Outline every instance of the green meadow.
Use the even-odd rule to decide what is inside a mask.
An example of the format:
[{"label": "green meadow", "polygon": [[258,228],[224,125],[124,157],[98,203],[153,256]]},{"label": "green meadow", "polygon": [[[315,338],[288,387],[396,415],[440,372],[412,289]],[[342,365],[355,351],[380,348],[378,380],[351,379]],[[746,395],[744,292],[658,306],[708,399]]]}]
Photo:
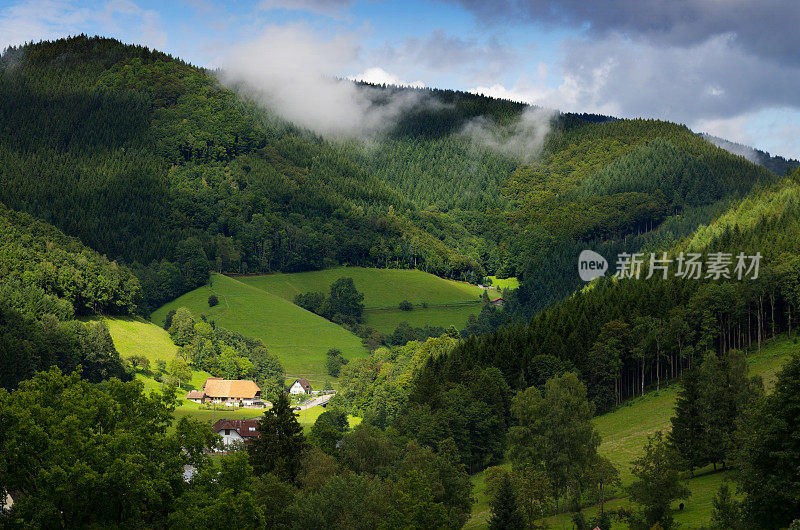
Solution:
[{"label": "green meadow", "polygon": [[446,328],[452,325],[459,329],[463,329],[470,315],[477,315],[481,308],[480,304],[475,303],[467,305],[451,307],[436,307],[420,308],[416,307],[411,311],[401,311],[397,309],[389,310],[367,310],[364,315],[365,324],[384,334],[391,334],[401,322],[405,322],[413,327],[438,326]]},{"label": "green meadow", "polygon": [[354,267],[339,267],[325,270],[286,274],[278,273],[257,276],[237,277],[238,280],[281,297],[292,302],[297,294],[313,291],[328,292],[330,284],[342,277],[353,278],[356,289],[365,294],[364,304],[366,309],[393,308],[405,299],[416,305],[425,302],[431,305],[442,305],[477,300],[481,293],[480,289],[474,285],[441,278],[419,270],[409,269],[385,269]]},{"label": "green meadow", "polygon": [[[328,378],[324,366],[327,351],[331,348],[339,348],[347,359],[367,356],[367,352],[358,337],[345,329],[299,307],[283,298],[233,278],[213,273],[211,287],[202,287],[188,293],[158,309],[150,318],[157,324],[162,324],[169,310],[185,307],[197,315],[202,314],[220,326],[263,341],[269,350],[278,355],[286,370],[288,379],[304,376],[315,386],[321,386]],[[208,298],[212,293],[218,295],[219,305],[209,308]]]},{"label": "green meadow", "polygon": [[[643,397],[629,400],[614,410],[596,417],[594,421],[602,440],[599,453],[609,458],[619,469],[623,487],[632,483],[631,462],[640,456],[648,436],[659,430],[668,432],[679,385],[673,384],[658,391],[647,392]],[[721,483],[726,480],[733,481],[733,471],[716,472],[710,467],[695,472],[695,476],[688,479],[687,484],[692,494],[684,503],[686,509],[675,513],[675,520],[686,528],[698,528],[708,523],[713,506],[712,501]],[[772,389],[778,371],[789,355],[800,350],[800,344],[781,336],[775,343],[763,345],[761,353],[751,352],[748,356],[750,374],[760,376],[767,391]],[[465,528],[485,528],[490,517],[489,504],[483,472],[472,476],[474,501],[472,516]],[[554,528],[572,528],[570,514],[547,518],[543,522]],[[631,506],[623,490],[618,498],[606,503],[606,510]],[[586,517],[593,517],[600,511],[598,506],[585,509]],[[615,521],[614,528],[628,528],[624,523]]]},{"label": "green meadow", "polygon": [[145,320],[137,318],[102,318],[107,325],[117,351],[124,357],[128,357],[132,355],[143,355],[152,363],[158,360],[170,361],[178,353],[178,348],[173,342],[166,330]]},{"label": "green meadow", "polygon": [[[297,294],[313,291],[327,293],[331,284],[339,278],[348,277],[353,279],[357,290],[365,295],[365,324],[384,334],[392,333],[402,321],[416,327],[422,327],[426,325],[447,327],[451,325],[462,330],[469,316],[480,312],[481,307],[479,301],[482,290],[471,284],[441,278],[419,270],[409,269],[385,269],[354,267],[340,267],[327,270],[285,274],[281,273],[235,278],[243,283],[260,289],[292,302]],[[405,299],[414,305],[413,311],[402,311],[398,309],[399,303]],[[496,291],[492,291],[493,296],[497,296]]]},{"label": "green meadow", "polygon": [[491,286],[501,291],[507,289],[515,290],[520,286],[519,281],[516,277],[512,277],[501,279],[494,276],[487,276],[492,281]]},{"label": "green meadow", "polygon": [[[121,356],[144,355],[153,363],[157,360],[168,361],[174,357],[178,350],[167,332],[153,323],[141,319],[123,318],[102,318],[108,327],[116,348]],[[174,413],[175,418],[187,417],[211,424],[218,419],[242,419],[257,418],[263,414],[263,409],[233,408],[226,408],[219,406],[215,408],[207,408],[184,399],[185,393],[189,390],[202,388],[205,381],[211,375],[204,371],[193,371],[191,382],[182,382],[178,395],[178,404]],[[307,432],[319,416],[325,409],[319,405],[296,413],[299,422]],[[146,391],[161,391],[165,388],[161,382],[140,373],[136,376],[144,385]],[[360,423],[360,418],[351,416],[349,420],[352,427]]]},{"label": "green meadow", "polygon": [[[117,350],[124,359],[133,355],[143,355],[151,362],[150,369],[155,370],[155,361],[162,360],[169,362],[178,353],[178,347],[173,343],[169,334],[161,327],[142,319],[124,318],[103,318]],[[179,393],[181,404],[196,405],[183,400],[184,391],[195,389],[201,389],[207,378],[211,376],[208,372],[194,370],[190,381],[182,381]],[[163,384],[140,373],[136,375],[144,384],[146,390],[163,390]]]}]

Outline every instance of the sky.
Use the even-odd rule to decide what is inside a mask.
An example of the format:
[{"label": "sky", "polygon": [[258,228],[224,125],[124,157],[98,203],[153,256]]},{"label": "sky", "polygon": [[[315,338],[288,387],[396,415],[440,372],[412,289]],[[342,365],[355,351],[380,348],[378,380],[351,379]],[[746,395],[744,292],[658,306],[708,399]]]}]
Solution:
[{"label": "sky", "polygon": [[80,33],[105,35],[159,49],[198,65],[225,70],[240,76],[255,72],[257,79],[269,79],[275,91],[275,75],[291,77],[283,90],[310,101],[307,113],[342,102],[317,91],[295,93],[298,86],[334,76],[375,82],[458,89],[521,101],[560,111],[602,113],[624,118],[641,117],[662,119],[787,157],[800,158],[800,31],[800,1],[794,0],[379,0],[261,0],[222,2],[203,0],[110,0],[77,2],[66,0],[0,1],[0,48]]}]

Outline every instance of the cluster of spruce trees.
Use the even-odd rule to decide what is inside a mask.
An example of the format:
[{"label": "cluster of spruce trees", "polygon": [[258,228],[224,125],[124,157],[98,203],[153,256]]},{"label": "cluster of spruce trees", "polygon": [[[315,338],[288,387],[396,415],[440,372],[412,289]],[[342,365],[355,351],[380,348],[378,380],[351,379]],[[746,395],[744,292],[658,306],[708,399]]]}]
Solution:
[{"label": "cluster of spruce trees", "polygon": [[53,227],[26,214],[14,212],[0,204],[0,329],[0,388],[13,388],[36,372],[56,365],[66,371],[74,371],[80,366],[85,379],[96,382],[112,377],[130,378],[103,322],[84,322],[76,320],[76,316],[104,314],[131,315],[136,309],[140,294],[139,282],[131,272],[82,245],[78,240],[66,236]]},{"label": "cluster of spruce trees", "polygon": [[399,96],[417,101],[385,137],[365,145],[356,141],[330,141],[294,127],[248,99],[246,88],[225,89],[212,74],[161,53],[107,39],[78,37],[9,48],[0,59],[0,175],[5,183],[0,201],[46,220],[95,249],[130,265],[142,282],[147,310],[198,284],[183,271],[178,243],[200,247],[209,267],[221,272],[302,271],[342,264],[420,268],[444,276],[477,281],[488,271],[527,278],[531,289],[555,293],[552,301],[536,296],[526,298],[525,316],[572,291],[576,284],[558,265],[560,259],[570,259],[574,244],[611,245],[622,239],[634,250],[647,242],[634,236],[651,230],[677,214],[709,219],[705,208],[776,179],[771,173],[712,145],[685,128],[662,122],[573,115],[554,115],[541,155],[532,163],[535,153],[512,153],[487,147],[464,131],[478,125],[509,141],[522,125],[525,105],[452,91],[360,87],[379,106]]}]

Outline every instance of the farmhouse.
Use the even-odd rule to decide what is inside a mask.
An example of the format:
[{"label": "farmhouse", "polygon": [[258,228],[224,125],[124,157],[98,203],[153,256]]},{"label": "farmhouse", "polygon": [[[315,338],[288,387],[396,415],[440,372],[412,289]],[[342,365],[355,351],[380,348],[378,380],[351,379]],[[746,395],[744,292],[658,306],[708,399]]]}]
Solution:
[{"label": "farmhouse", "polygon": [[313,390],[310,384],[306,379],[300,378],[301,379],[296,379],[290,388],[289,393],[293,395],[306,394],[311,394]]},{"label": "farmhouse", "polygon": [[192,390],[187,393],[186,399],[193,402],[198,403],[202,403],[205,396],[203,391]]},{"label": "farmhouse", "polygon": [[236,443],[250,444],[258,434],[257,428],[258,420],[254,419],[231,419],[221,419],[214,423],[212,427],[213,432],[221,436],[223,440],[223,444],[226,446]]},{"label": "farmhouse", "polygon": [[[206,402],[230,404],[236,404],[244,406],[250,406],[259,404],[261,400],[261,390],[252,380],[227,380],[215,377],[206,379],[203,389],[203,395],[200,402]],[[197,395],[190,392],[186,398],[192,400],[197,399]]]}]

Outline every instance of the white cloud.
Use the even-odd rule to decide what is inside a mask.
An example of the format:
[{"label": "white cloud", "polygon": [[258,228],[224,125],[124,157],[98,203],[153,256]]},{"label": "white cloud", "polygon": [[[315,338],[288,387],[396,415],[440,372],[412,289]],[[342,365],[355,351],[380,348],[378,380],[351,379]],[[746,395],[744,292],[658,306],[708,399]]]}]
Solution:
[{"label": "white cloud", "polygon": [[475,94],[501,99],[530,104],[535,104],[540,98],[542,94],[535,90],[528,90],[516,86],[512,88],[507,88],[501,84],[497,83],[490,86],[478,86],[468,89],[468,92]]},{"label": "white cloud", "polygon": [[266,28],[260,36],[252,41],[232,48],[223,63],[223,79],[232,82],[244,82],[254,90],[263,103],[288,120],[323,134],[334,135],[367,136],[384,131],[393,124],[399,115],[419,102],[420,94],[403,92],[377,106],[370,96],[374,89],[360,87],[350,81],[335,78],[342,73],[352,69],[358,64],[359,48],[355,34],[342,34],[329,38],[321,38],[305,25],[298,24],[289,26],[273,26]]},{"label": "white cloud", "polygon": [[397,76],[388,72],[380,67],[372,67],[359,74],[352,76],[348,76],[347,79],[355,81],[360,81],[380,85],[392,85],[404,87],[420,88],[424,88],[425,84],[420,80],[410,82],[402,80]]},{"label": "white cloud", "polygon": [[493,37],[481,40],[450,34],[441,29],[437,29],[422,37],[408,37],[399,42],[386,43],[380,48],[369,54],[372,63],[382,65],[404,77],[430,77],[440,79],[444,76],[456,76],[470,83],[485,83],[492,82],[505,73],[521,64],[517,50]]},{"label": "white cloud", "polygon": [[62,37],[81,33],[94,34],[98,27],[103,28],[102,33],[106,36],[113,36],[125,41],[143,44],[156,48],[164,48],[167,43],[167,34],[162,28],[159,13],[153,10],[143,9],[130,0],[113,0],[91,7],[64,0],[34,0],[19,2],[0,11],[0,50],[10,46],[16,46],[31,42]]},{"label": "white cloud", "polygon": [[[688,124],[695,131],[709,134],[766,151],[774,155],[778,154],[788,158],[800,159],[800,111],[789,108],[770,108],[755,112],[744,113],[730,118],[710,119],[701,119]],[[747,153],[741,152],[736,153],[747,157]]]},{"label": "white cloud", "polygon": [[499,127],[489,120],[482,117],[476,118],[467,123],[461,132],[478,144],[495,151],[527,162],[535,160],[540,154],[545,140],[551,129],[551,122],[558,115],[557,111],[542,108],[530,107],[525,110],[517,121],[509,126]]}]

